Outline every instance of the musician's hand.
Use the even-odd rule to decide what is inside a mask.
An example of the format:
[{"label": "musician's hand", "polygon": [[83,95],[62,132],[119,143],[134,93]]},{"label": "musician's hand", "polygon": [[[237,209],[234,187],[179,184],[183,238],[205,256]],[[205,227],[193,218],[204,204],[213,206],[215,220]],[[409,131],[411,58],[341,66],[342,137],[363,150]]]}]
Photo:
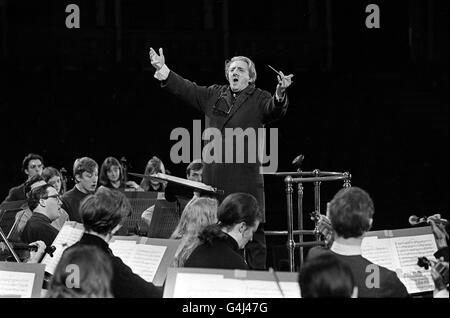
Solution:
[{"label": "musician's hand", "polygon": [[449,236],[446,230],[444,225],[441,223],[436,222],[436,220],[442,219],[441,218],[440,214],[436,214],[427,218],[427,222],[429,223],[432,228],[433,233],[435,237],[437,246],[439,250],[440,249],[446,247],[447,247],[447,240]]},{"label": "musician's hand", "polygon": [[446,288],[446,282],[445,282],[443,277],[439,272],[437,269],[437,266],[445,266],[447,273],[449,269],[449,263],[443,261],[442,257],[439,262],[434,265],[431,269],[431,275],[433,279],[435,286],[436,291],[442,290]]},{"label": "musician's hand", "polygon": [[132,188],[137,191],[144,191],[136,182],[132,181],[127,181],[126,184],[128,187]]},{"label": "musician's hand", "polygon": [[278,80],[278,84],[276,90],[278,96],[280,97],[284,97],[285,91],[289,86],[293,83],[292,78],[295,75],[291,74],[286,76],[280,71],[280,74],[283,76],[277,76]]},{"label": "musician's hand", "polygon": [[156,70],[159,71],[165,64],[165,59],[162,48],[159,48],[159,56],[153,48],[150,48],[149,55],[151,62],[151,63]]},{"label": "musician's hand", "polygon": [[30,245],[34,245],[38,247],[38,250],[36,251],[30,251],[30,256],[28,260],[27,259],[27,263],[39,263],[45,253],[46,245],[43,241],[37,241],[29,244]]}]

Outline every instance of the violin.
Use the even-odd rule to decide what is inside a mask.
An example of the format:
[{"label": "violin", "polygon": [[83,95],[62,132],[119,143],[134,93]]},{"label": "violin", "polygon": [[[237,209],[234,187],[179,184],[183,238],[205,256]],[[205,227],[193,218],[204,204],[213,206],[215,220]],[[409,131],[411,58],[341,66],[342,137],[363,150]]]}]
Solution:
[{"label": "violin", "polygon": [[444,261],[440,260],[435,261],[431,260],[430,260],[426,257],[419,257],[418,260],[417,265],[422,268],[426,268],[424,269],[427,270],[430,268],[434,268],[441,277],[444,284],[448,286],[449,280],[449,267],[447,262],[447,266]]}]

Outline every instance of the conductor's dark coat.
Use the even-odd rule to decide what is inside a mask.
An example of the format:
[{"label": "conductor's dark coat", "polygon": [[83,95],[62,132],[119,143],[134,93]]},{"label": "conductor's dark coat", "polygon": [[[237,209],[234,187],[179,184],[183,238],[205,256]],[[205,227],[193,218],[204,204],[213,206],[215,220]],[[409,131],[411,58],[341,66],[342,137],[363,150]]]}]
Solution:
[{"label": "conductor's dark coat", "polygon": [[[171,71],[167,79],[162,82],[161,86],[205,114],[205,128],[217,128],[221,134],[222,158],[220,162],[206,163],[203,173],[203,182],[224,191],[224,196],[236,192],[244,192],[254,195],[260,206],[263,216],[263,222],[265,222],[264,183],[263,177],[260,173],[260,161],[256,150],[255,156],[256,160],[249,160],[248,151],[249,142],[245,137],[243,163],[236,163],[236,139],[233,139],[233,163],[226,163],[231,160],[225,160],[225,128],[241,128],[244,132],[248,128],[252,128],[257,133],[259,128],[263,128],[265,124],[283,117],[287,109],[288,103],[287,95],[280,103],[268,92],[257,88],[251,84],[234,98],[228,85],[200,86],[186,79]],[[230,153],[229,147],[226,152]],[[270,152],[266,148],[266,153]]]}]

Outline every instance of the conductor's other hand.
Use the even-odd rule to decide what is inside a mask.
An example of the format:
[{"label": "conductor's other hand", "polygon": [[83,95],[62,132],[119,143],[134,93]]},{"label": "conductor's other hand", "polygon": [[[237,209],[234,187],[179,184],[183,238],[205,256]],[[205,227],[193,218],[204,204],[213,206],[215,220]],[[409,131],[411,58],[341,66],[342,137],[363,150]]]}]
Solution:
[{"label": "conductor's other hand", "polygon": [[30,256],[27,262],[28,263],[39,263],[41,259],[45,252],[46,246],[46,244],[42,241],[38,241],[30,243],[30,245],[34,245],[38,247],[38,250],[36,251],[32,251],[30,252]]},{"label": "conductor's other hand", "polygon": [[165,64],[165,59],[162,48],[159,48],[159,56],[153,48],[150,48],[149,54],[151,62],[151,63],[156,70],[159,71]]},{"label": "conductor's other hand", "polygon": [[283,96],[285,92],[286,88],[287,88],[293,83],[292,78],[294,76],[293,74],[287,75],[285,76],[280,70],[281,77],[279,74],[277,77],[278,79],[277,92],[279,96]]}]

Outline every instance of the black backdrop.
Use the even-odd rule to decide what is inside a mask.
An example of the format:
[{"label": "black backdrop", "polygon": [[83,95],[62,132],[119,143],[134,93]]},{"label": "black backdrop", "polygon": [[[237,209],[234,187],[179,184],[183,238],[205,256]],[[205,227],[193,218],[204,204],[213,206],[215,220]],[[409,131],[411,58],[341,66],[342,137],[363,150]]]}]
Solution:
[{"label": "black backdrop", "polygon": [[[146,162],[154,155],[159,156],[174,175],[183,176],[186,164],[173,165],[168,154],[174,142],[168,138],[174,127],[192,128],[192,119],[203,119],[202,115],[161,90],[148,59],[148,47],[164,47],[167,64],[179,73],[200,84],[224,83],[223,61],[235,55],[247,55],[255,61],[258,74],[257,86],[272,91],[277,81],[267,63],[287,73],[295,73],[294,83],[289,90],[291,104],[285,119],[270,125],[279,129],[279,171],[293,170],[290,161],[300,153],[305,156],[303,170],[349,171],[353,175],[352,184],[366,189],[375,201],[375,230],[407,227],[408,215],[440,213],[448,216],[448,1],[293,1],[170,1],[160,2],[131,0],[113,1],[31,1],[3,1],[0,5],[1,33],[0,140],[1,144],[0,195],[5,197],[9,188],[23,182],[19,164],[27,153],[35,152],[44,156],[46,164],[70,171],[75,157],[90,156],[100,164],[106,156],[126,157],[131,165],[130,171],[143,172]],[[267,229],[286,229],[284,189],[281,179],[266,177]],[[81,29],[65,28],[65,7],[70,3],[78,3],[81,13]],[[366,7],[370,2],[380,6],[381,29],[366,29]],[[322,183],[322,210],[342,183]],[[305,185],[305,213],[313,209],[313,185]]]}]

